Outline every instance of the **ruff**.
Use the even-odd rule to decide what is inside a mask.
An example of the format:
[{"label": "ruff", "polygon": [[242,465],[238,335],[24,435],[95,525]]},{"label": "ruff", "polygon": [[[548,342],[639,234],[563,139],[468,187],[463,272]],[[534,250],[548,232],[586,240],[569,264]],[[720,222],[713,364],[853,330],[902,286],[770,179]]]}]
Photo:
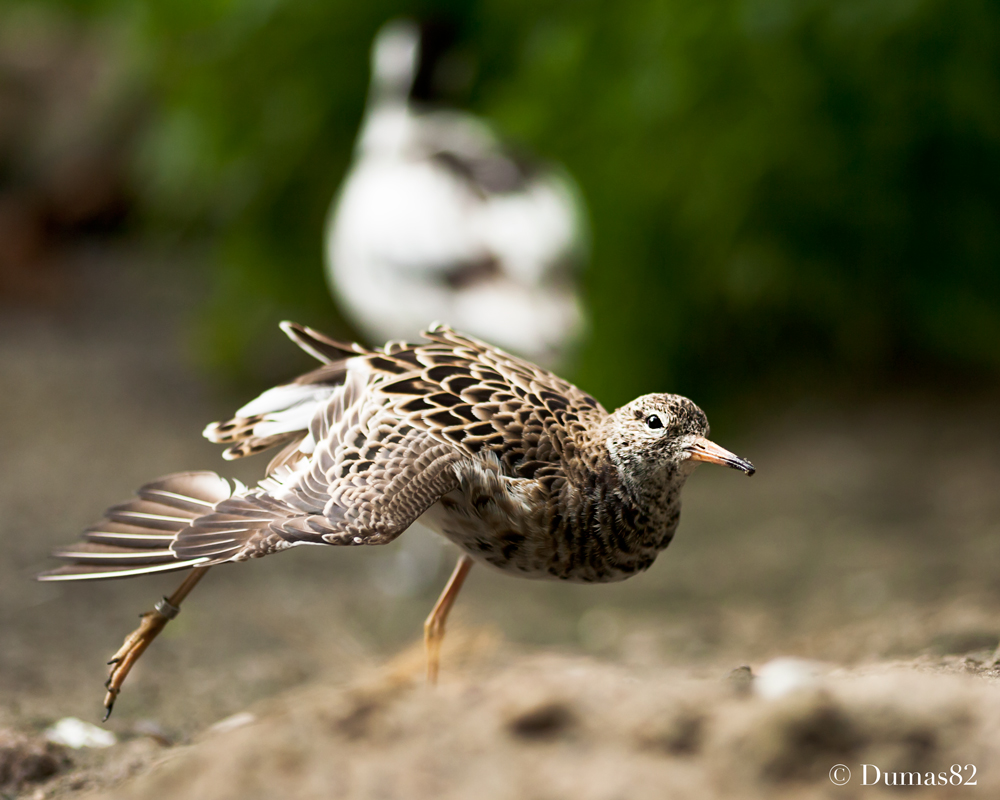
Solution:
[{"label": "ruff", "polygon": [[[589,582],[619,581],[647,568],[671,540],[679,522],[681,489],[695,465],[705,460],[753,473],[753,465],[707,440],[708,419],[692,401],[674,394],[647,394],[609,414],[594,398],[550,372],[445,326],[432,327],[422,345],[391,342],[379,351],[337,342],[301,325],[282,323],[287,335],[323,363],[318,369],[268,391],[239,410],[233,419],[206,427],[207,439],[228,445],[223,457],[233,459],[281,446],[258,487],[230,484],[212,471],[170,475],[140,489],[136,500],[110,508],[102,522],[86,531],[85,541],[55,554],[71,563],[40,576],[42,580],[81,580],[120,577],[246,561],[303,544],[349,546],[389,544],[418,519],[456,544],[463,553],[454,577],[427,624],[432,677],[445,617],[473,561],[524,577]],[[172,619],[178,603],[172,601],[154,613]]]}]

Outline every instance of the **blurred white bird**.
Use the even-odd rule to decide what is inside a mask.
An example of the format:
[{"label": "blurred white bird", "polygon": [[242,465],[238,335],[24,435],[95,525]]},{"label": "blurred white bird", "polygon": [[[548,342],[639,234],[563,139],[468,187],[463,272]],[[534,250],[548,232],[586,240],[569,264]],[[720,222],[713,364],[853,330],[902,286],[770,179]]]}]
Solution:
[{"label": "blurred white bird", "polygon": [[384,25],[373,42],[370,92],[353,164],[332,207],[326,234],[327,277],[346,314],[371,341],[411,338],[433,320],[439,320],[548,366],[563,360],[582,334],[585,321],[574,280],[587,252],[586,226],[579,191],[566,173],[557,166],[527,163],[511,154],[482,120],[461,111],[421,109],[411,98],[421,59],[421,35],[416,23],[398,19]]}]

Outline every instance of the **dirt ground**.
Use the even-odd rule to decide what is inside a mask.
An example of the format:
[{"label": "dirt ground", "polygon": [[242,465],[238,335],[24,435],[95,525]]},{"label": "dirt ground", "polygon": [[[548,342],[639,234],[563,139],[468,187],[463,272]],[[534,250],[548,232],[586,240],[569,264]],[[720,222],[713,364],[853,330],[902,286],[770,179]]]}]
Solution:
[{"label": "dirt ground", "polygon": [[[180,469],[210,469],[251,482],[263,463],[227,464],[199,434],[206,422],[228,415],[246,397],[221,395],[191,364],[187,333],[198,282],[176,283],[164,260],[123,248],[78,252],[65,267],[62,305],[0,310],[0,792],[12,797],[71,797],[95,791],[102,797],[429,797],[539,798],[857,796],[888,790],[859,786],[861,763],[891,771],[947,772],[953,764],[975,764],[980,794],[1000,788],[1000,688],[990,654],[1000,639],[1000,426],[995,399],[949,400],[939,386],[925,396],[749,408],[740,432],[714,427],[714,439],[756,463],[756,477],[703,468],[689,482],[679,536],[648,573],[618,585],[591,587],[521,581],[474,569],[456,609],[440,687],[430,692],[419,681],[419,628],[452,564],[450,547],[417,530],[379,550],[305,548],[253,563],[213,570],[132,674],[108,725],[120,743],[104,750],[65,751],[42,743],[41,732],[63,716],[98,722],[106,661],[144,610],[179,581],[174,576],[85,585],[36,584],[31,576],[51,564],[45,556],[147,480]],[[822,662],[809,685],[774,700],[746,687],[744,664],[760,675],[765,664],[784,655]],[[847,786],[833,786],[828,771],[841,762],[855,774]],[[29,756],[45,766],[25,777],[12,768]],[[934,787],[924,794],[965,796],[969,787]]]}]

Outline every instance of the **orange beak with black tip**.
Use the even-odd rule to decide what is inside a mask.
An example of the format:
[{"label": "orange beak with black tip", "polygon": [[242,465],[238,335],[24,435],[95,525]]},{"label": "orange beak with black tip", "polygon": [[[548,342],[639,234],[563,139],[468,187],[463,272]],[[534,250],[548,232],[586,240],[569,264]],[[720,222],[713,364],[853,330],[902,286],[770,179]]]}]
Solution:
[{"label": "orange beak with black tip", "polygon": [[755,468],[752,463],[719,446],[705,437],[697,437],[693,442],[684,448],[689,454],[690,460],[717,464],[741,470],[749,476],[755,474]]}]

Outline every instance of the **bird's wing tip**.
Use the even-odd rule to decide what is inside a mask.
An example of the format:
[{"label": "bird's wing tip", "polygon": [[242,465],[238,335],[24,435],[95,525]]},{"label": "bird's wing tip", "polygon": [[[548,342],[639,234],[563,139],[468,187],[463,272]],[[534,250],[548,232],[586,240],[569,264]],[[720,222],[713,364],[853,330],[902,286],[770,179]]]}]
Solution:
[{"label": "bird's wing tip", "polygon": [[439,320],[435,320],[430,323],[424,334],[432,334],[452,332],[453,330],[449,325]]},{"label": "bird's wing tip", "polygon": [[211,560],[207,557],[198,557],[164,563],[131,567],[98,567],[91,565],[69,565],[52,570],[43,572],[36,575],[36,580],[40,582],[56,582],[88,580],[98,580],[130,577],[163,572],[175,571],[201,565]]}]

